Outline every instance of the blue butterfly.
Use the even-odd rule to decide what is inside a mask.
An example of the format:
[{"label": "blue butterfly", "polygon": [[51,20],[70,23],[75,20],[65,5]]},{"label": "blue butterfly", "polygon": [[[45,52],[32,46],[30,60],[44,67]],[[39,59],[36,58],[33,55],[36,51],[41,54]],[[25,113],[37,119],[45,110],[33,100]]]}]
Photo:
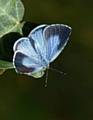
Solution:
[{"label": "blue butterfly", "polygon": [[43,76],[45,72],[46,69],[50,69],[49,68],[50,63],[54,61],[62,51],[66,45],[68,41],[72,30],[71,27],[68,26],[63,24],[55,24],[49,25],[43,24],[45,25],[40,25],[32,30],[28,36],[29,37],[23,37],[17,40],[14,45],[13,47],[14,53],[13,60],[13,64],[16,71],[17,72],[22,74],[26,74],[32,76],[36,78],[39,78]]}]

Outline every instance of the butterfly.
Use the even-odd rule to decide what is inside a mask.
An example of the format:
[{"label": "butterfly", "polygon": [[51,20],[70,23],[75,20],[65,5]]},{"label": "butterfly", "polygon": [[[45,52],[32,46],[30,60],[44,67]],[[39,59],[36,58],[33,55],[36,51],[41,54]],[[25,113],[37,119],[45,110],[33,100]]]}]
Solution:
[{"label": "butterfly", "polygon": [[69,39],[70,33],[71,35],[72,28],[66,25],[62,24],[50,24],[52,25],[42,24],[44,25],[40,25],[35,28],[29,33],[28,37],[23,37],[19,39],[14,43],[13,50],[14,51],[13,62],[14,67],[17,73],[25,74],[31,76],[35,78],[39,78],[43,76],[45,72],[46,69],[49,69],[50,63],[54,61],[59,55],[63,50],[67,43]]}]

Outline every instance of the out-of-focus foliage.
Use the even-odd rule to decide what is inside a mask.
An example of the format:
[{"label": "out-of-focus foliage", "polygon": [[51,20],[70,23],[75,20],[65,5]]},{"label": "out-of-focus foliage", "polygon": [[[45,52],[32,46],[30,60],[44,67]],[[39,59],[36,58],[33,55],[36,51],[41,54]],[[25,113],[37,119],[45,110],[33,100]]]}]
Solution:
[{"label": "out-of-focus foliage", "polygon": [[9,69],[13,68],[13,66],[11,62],[7,62],[7,61],[0,60],[0,69]]},{"label": "out-of-focus foliage", "polygon": [[[22,0],[0,0],[0,39],[8,33],[12,32],[16,32],[22,34],[22,31],[23,23],[21,22],[23,18],[24,14],[24,7],[21,1]],[[2,74],[6,69],[10,69],[12,66],[13,68],[12,63],[6,61],[0,60],[0,74]],[[3,46],[2,45],[2,41],[0,41],[0,46]],[[10,45],[8,44],[8,40],[7,39],[7,43],[9,46],[7,47],[8,49]],[[1,56],[0,56],[1,59],[3,57]],[[1,50],[2,48],[0,47],[0,48]],[[5,49],[4,47],[3,50]]]}]

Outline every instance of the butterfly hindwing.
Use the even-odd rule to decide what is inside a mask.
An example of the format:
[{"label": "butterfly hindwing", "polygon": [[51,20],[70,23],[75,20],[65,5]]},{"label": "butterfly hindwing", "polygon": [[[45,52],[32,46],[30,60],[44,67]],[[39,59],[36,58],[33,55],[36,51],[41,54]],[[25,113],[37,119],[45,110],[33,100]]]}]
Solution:
[{"label": "butterfly hindwing", "polygon": [[[14,55],[13,62],[13,63],[15,67],[17,72],[24,74],[36,76],[36,74],[39,70],[39,72],[42,71],[42,65],[41,67],[40,63],[37,63],[39,62],[34,59],[30,57],[19,51],[16,51]],[[37,75],[40,76],[41,72],[40,74]]]},{"label": "butterfly hindwing", "polygon": [[39,53],[38,55],[37,49],[36,46],[37,48],[36,44],[32,38],[30,38],[30,39],[26,37],[23,37],[21,38],[15,42],[13,49],[14,51],[13,63],[15,68],[17,72],[25,74],[30,75],[36,78],[38,77],[38,78],[42,76],[43,76],[44,72],[42,64],[43,64],[41,60],[42,56],[41,57]]}]

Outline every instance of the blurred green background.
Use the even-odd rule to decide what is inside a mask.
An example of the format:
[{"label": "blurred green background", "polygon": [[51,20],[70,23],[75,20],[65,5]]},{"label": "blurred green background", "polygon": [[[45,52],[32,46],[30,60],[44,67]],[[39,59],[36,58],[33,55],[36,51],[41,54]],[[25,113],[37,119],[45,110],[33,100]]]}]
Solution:
[{"label": "blurred green background", "polygon": [[18,74],[13,70],[6,71],[0,78],[0,120],[84,120],[93,120],[93,1],[91,0],[86,1],[82,0],[38,0],[40,1],[34,0],[23,0],[24,5],[26,9],[25,14],[24,20],[42,24],[45,23],[51,24],[52,23],[61,23],[66,24],[72,27],[72,34],[69,42],[61,55],[56,60],[52,65],[52,67],[56,68],[62,71],[68,73],[65,75],[61,75],[58,73],[49,70],[48,82],[48,86],[46,89],[44,86],[45,76],[40,79],[36,79],[23,75]]}]

